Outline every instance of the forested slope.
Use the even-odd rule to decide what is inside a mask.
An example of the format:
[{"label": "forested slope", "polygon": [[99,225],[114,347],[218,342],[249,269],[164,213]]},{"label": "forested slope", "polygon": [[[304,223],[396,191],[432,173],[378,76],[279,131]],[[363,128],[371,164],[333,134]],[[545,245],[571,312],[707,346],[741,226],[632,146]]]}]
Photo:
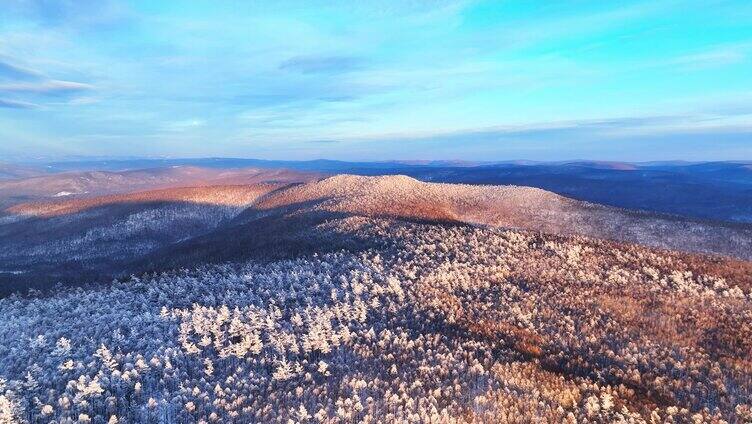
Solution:
[{"label": "forested slope", "polygon": [[309,230],[331,240],[357,240],[362,248],[269,262],[247,261],[128,278],[103,287],[61,289],[52,293],[10,297],[0,301],[0,373],[3,377],[0,410],[5,421],[69,422],[455,422],[744,422],[750,419],[752,312],[752,266],[746,262],[662,251],[580,237],[552,236],[522,231],[353,217],[331,219]]}]

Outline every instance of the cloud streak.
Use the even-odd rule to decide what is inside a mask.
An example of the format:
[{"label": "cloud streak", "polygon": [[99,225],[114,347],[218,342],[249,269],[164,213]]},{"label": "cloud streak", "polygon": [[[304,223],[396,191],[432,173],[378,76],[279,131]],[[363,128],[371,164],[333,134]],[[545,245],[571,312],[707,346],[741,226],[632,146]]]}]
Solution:
[{"label": "cloud streak", "polygon": [[4,84],[0,84],[0,93],[29,93],[56,96],[88,91],[94,89],[93,85],[69,81],[53,80],[48,80],[44,82]]},{"label": "cloud streak", "polygon": [[0,61],[0,93],[4,98],[0,100],[0,107],[7,109],[38,109],[45,100],[61,98],[71,98],[94,89],[93,85],[71,81],[51,79],[41,72],[31,69],[19,66],[7,61]]},{"label": "cloud streak", "polygon": [[70,27],[78,29],[88,27],[99,27],[122,22],[128,15],[128,9],[123,2],[112,0],[5,0],[3,4],[6,15],[33,22],[44,27]]},{"label": "cloud streak", "polygon": [[4,99],[0,99],[0,108],[15,109],[35,109],[39,107],[33,103]]},{"label": "cloud streak", "polygon": [[[708,120],[722,120],[723,116],[692,115],[674,116],[654,116],[626,117],[606,119],[545,122],[514,126],[469,129],[447,132],[404,134],[385,134],[362,138],[347,138],[327,140],[310,140],[310,143],[323,144],[338,143],[336,149],[325,149],[326,157],[347,158],[337,153],[351,149],[358,152],[370,152],[357,159],[385,160],[405,158],[414,159],[436,159],[459,158],[475,160],[489,160],[489,153],[496,159],[533,159],[548,160],[592,158],[597,159],[663,160],[677,158],[672,152],[682,146],[692,148],[692,159],[705,160],[716,148],[715,158],[725,160],[734,159],[747,145],[752,136],[752,124],[737,126],[720,124],[707,126]],[[566,146],[565,152],[550,149],[553,144]],[[748,147],[747,159],[752,158]],[[378,150],[367,148],[378,145]]]},{"label": "cloud streak", "polygon": [[363,68],[364,64],[362,59],[356,57],[342,56],[303,56],[291,58],[283,62],[279,65],[279,69],[303,73],[304,74],[337,74],[349,72]]},{"label": "cloud streak", "polygon": [[35,80],[42,79],[43,75],[35,71],[18,66],[14,65],[11,63],[0,60],[0,79],[11,80]]},{"label": "cloud streak", "polygon": [[[752,26],[734,17],[741,0],[731,0],[710,9],[700,0],[681,2],[682,14],[665,13],[678,6],[676,0],[624,2],[572,2],[539,4],[485,0],[390,1],[360,2],[283,0],[279,2],[187,2],[181,3],[120,0],[7,0],[0,33],[0,137],[22,150],[21,140],[81,150],[128,149],[176,155],[233,155],[280,154],[389,156],[399,158],[400,147],[423,148],[426,155],[445,155],[446,160],[480,155],[498,161],[526,146],[539,154],[566,154],[572,144],[597,146],[611,152],[628,152],[629,138],[648,138],[688,155],[667,134],[692,132],[712,146],[714,134],[745,133],[743,122],[751,102],[740,98],[740,92],[750,89]],[[734,108],[735,116],[717,111],[719,104]]]}]

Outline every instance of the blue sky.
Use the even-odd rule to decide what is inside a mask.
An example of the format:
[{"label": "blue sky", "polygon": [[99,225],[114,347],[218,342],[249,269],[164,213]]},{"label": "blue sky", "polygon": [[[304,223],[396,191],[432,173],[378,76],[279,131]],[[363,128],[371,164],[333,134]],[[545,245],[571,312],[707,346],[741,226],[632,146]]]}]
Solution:
[{"label": "blue sky", "polygon": [[297,159],[328,158],[354,160],[421,159],[505,160],[509,159],[706,160],[752,159],[752,3],[745,1],[453,1],[300,1],[4,0],[0,16],[0,159],[81,156],[210,156]]}]

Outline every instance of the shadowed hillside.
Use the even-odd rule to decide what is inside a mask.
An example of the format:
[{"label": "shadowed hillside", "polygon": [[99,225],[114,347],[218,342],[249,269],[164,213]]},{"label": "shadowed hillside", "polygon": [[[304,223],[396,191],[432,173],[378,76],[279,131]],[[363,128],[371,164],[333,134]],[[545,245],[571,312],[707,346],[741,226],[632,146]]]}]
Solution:
[{"label": "shadowed hillside", "polygon": [[8,216],[0,219],[0,276],[8,281],[1,289],[5,292],[32,282],[35,287],[43,288],[53,282],[102,278],[130,270],[130,262],[155,250],[220,228],[261,196],[285,186],[284,184],[256,184],[237,186],[219,186],[171,189],[44,203],[21,204],[10,208]]},{"label": "shadowed hillside", "polygon": [[331,237],[314,229],[330,220],[353,216],[377,217],[413,221],[515,228],[560,235],[579,235],[677,250],[716,254],[748,259],[752,250],[752,231],[749,226],[696,221],[670,216],[631,211],[578,201],[536,188],[513,186],[489,186],[424,183],[406,176],[370,177],[339,175],[306,184],[262,184],[168,189],[110,196],[20,204],[6,209],[6,216],[0,219],[0,278],[5,279],[4,292],[30,284],[42,288],[55,281],[90,280],[146,270],[162,270],[201,263],[254,258],[269,260],[344,248],[357,249],[373,245],[370,241]]},{"label": "shadowed hillside", "polygon": [[576,236],[554,236],[525,231],[409,222],[385,218],[339,217],[329,213],[325,222],[293,230],[301,239],[339,242],[335,252],[325,242],[283,260],[243,261],[135,276],[104,285],[0,299],[0,362],[7,416],[34,422],[50,419],[134,422],[193,422],[204,416],[215,422],[406,422],[455,423],[520,422],[518,417],[535,417],[542,422],[638,422],[744,422],[752,415],[749,400],[752,377],[749,360],[752,350],[751,263],[658,250]]},{"label": "shadowed hillside", "polygon": [[367,177],[340,175],[317,182],[291,188],[264,199],[254,206],[258,209],[310,202],[314,209],[344,213],[467,223],[526,229],[557,234],[577,234],[609,239],[633,242],[658,247],[729,255],[745,258],[752,258],[752,226],[696,221],[677,217],[625,210],[570,199],[537,188],[512,186],[487,186],[425,183],[403,176]]},{"label": "shadowed hillside", "polygon": [[252,184],[180,188],[15,205],[0,222],[0,281],[3,290],[40,288],[0,298],[1,415],[11,422],[114,422],[193,422],[204,416],[215,422],[415,422],[459,423],[518,422],[517,417],[535,417],[543,422],[742,422],[751,416],[752,263],[728,256],[749,257],[750,228],[625,210],[574,200],[538,188],[425,183],[406,176],[371,177],[339,175],[303,184]]}]

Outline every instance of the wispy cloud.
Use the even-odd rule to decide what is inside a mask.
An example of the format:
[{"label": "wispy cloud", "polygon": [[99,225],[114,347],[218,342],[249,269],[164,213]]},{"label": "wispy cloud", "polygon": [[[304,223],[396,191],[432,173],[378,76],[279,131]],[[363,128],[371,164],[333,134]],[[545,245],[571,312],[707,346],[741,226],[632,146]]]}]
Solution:
[{"label": "wispy cloud", "polygon": [[699,69],[725,66],[739,63],[747,59],[750,50],[752,50],[752,43],[743,43],[745,44],[726,45],[716,46],[710,49],[690,54],[682,55],[669,60],[669,64],[680,66],[691,69]]},{"label": "wispy cloud", "polygon": [[54,80],[47,80],[47,81],[27,83],[0,84],[0,93],[29,93],[55,96],[82,92],[91,90],[95,87],[89,84],[68,81]]},{"label": "wispy cloud", "polygon": [[43,75],[36,71],[18,66],[0,59],[0,79],[11,80],[35,80],[42,79]]},{"label": "wispy cloud", "polygon": [[[663,133],[687,133],[700,131],[727,131],[733,129],[733,125],[723,125],[725,120],[734,116],[721,115],[697,114],[693,115],[664,115],[559,121],[530,123],[531,124],[492,127],[433,133],[393,134],[373,137],[380,140],[411,141],[429,140],[438,141],[471,141],[480,142],[498,140],[515,140],[519,141],[530,140],[542,141],[569,140],[602,140],[616,138],[624,138],[640,133],[654,134]],[[745,129],[752,132],[752,124],[747,124]]]},{"label": "wispy cloud", "polygon": [[166,123],[163,128],[165,131],[176,132],[181,132],[195,130],[206,126],[206,121],[201,119],[189,119],[187,120],[175,121]]},{"label": "wispy cloud", "polygon": [[300,72],[306,74],[315,74],[319,73],[330,74],[337,74],[351,71],[363,68],[364,64],[362,59],[356,57],[342,56],[305,56],[303,57],[294,57],[283,62],[279,65],[279,69]]},{"label": "wispy cloud", "polygon": [[[310,142],[323,146],[319,154],[332,158],[347,158],[338,152],[350,151],[362,154],[355,159],[383,160],[403,158],[412,159],[435,159],[462,158],[474,160],[507,159],[571,160],[585,158],[615,160],[661,160],[678,158],[674,151],[681,148],[689,148],[690,152],[680,157],[694,160],[750,158],[749,153],[740,156],[752,135],[752,125],[707,125],[708,116],[700,115],[682,116],[650,116],[534,123],[524,125],[469,129],[447,132],[375,135],[370,137],[338,140],[336,148],[314,140]],[[567,145],[565,150],[551,149],[551,145]]]},{"label": "wispy cloud", "polygon": [[18,109],[36,109],[47,100],[63,98],[74,100],[76,95],[93,90],[93,86],[89,84],[71,81],[52,79],[40,71],[16,65],[8,61],[0,61],[0,94],[4,97],[0,102],[0,107]]},{"label": "wispy cloud", "polygon": [[344,142],[342,140],[328,139],[322,139],[318,140],[312,140],[308,141],[311,143],[324,144],[331,144],[340,143]]},{"label": "wispy cloud", "polygon": [[128,15],[128,9],[123,2],[112,0],[5,0],[3,4],[4,12],[9,16],[13,16],[29,20],[43,26],[60,27],[94,27],[113,24],[124,20]]},{"label": "wispy cloud", "polygon": [[36,109],[38,106],[32,103],[20,101],[10,100],[4,99],[0,99],[0,108],[17,109]]},{"label": "wispy cloud", "polygon": [[[488,0],[368,1],[283,0],[272,2],[205,1],[173,3],[120,0],[2,0],[0,35],[0,140],[37,140],[85,149],[128,148],[175,154],[253,154],[257,152],[315,152],[320,156],[352,153],[354,144],[364,157],[388,145],[394,158],[403,146],[439,146],[428,153],[463,157],[463,145],[494,158],[506,154],[502,146],[547,146],[552,152],[565,153],[571,144],[586,140],[619,151],[632,137],[693,131],[709,134],[719,128],[742,131],[749,102],[738,97],[749,86],[752,28],[742,19],[728,20],[742,0],[732,0],[711,9],[702,1],[655,0],[591,2],[503,2]],[[727,103],[736,111],[736,118],[706,108]],[[111,143],[115,139],[133,143]]]}]

